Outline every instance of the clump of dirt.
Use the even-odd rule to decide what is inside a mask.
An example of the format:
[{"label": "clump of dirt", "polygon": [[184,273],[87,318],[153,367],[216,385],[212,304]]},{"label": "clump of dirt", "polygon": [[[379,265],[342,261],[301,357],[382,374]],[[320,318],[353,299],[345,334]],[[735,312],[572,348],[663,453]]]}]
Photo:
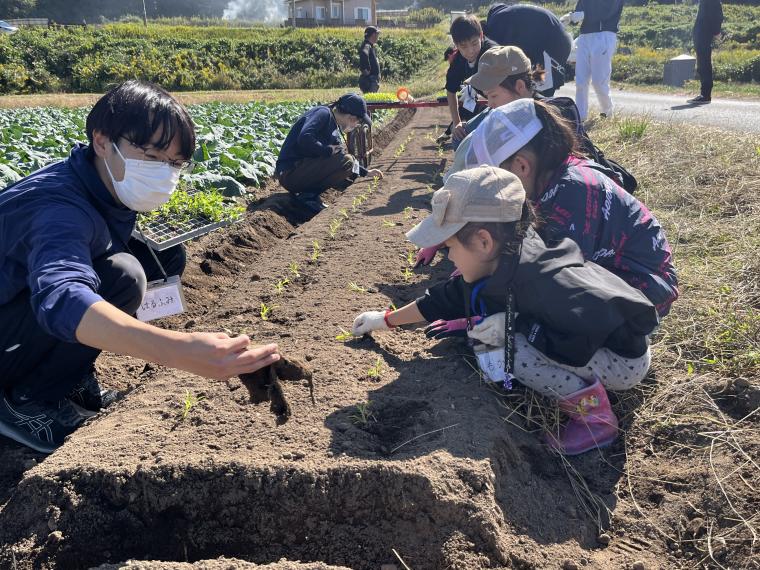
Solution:
[{"label": "clump of dirt", "polygon": [[240,379],[249,392],[251,402],[255,403],[270,402],[270,409],[277,417],[278,424],[284,423],[291,417],[291,409],[283,391],[280,379],[290,381],[306,380],[309,388],[312,401],[314,401],[314,390],[311,370],[301,361],[281,355],[280,360],[273,364],[265,367],[254,372],[240,375]]},{"label": "clump of dirt", "polygon": [[310,563],[293,562],[284,559],[274,563],[261,565],[230,558],[221,557],[214,560],[206,560],[192,563],[144,561],[132,560],[118,564],[103,564],[91,570],[223,570],[351,570],[346,567],[328,565],[320,562]]}]

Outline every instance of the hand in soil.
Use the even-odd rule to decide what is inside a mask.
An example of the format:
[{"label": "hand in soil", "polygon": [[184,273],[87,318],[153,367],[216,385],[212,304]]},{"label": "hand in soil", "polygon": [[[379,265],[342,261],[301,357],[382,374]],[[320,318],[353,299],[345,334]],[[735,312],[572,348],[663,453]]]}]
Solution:
[{"label": "hand in soil", "polygon": [[251,347],[249,336],[243,335],[233,338],[226,334],[221,333],[191,333],[187,335],[189,342],[180,342],[178,351],[169,355],[164,364],[190,372],[204,377],[224,380],[238,374],[253,372],[277,362],[280,357],[277,344],[273,344]]},{"label": "hand in soil", "polygon": [[285,423],[291,415],[291,409],[286,399],[279,380],[308,380],[312,401],[314,403],[312,374],[308,367],[297,359],[291,359],[281,355],[280,360],[271,365],[251,373],[241,374],[239,378],[248,390],[251,402],[258,403],[270,401],[270,409],[277,417],[278,423]]},{"label": "hand in soil", "polygon": [[360,314],[354,320],[352,328],[352,334],[356,336],[361,336],[370,332],[380,330],[388,330],[388,325],[385,320],[385,313],[381,311],[369,311]]}]

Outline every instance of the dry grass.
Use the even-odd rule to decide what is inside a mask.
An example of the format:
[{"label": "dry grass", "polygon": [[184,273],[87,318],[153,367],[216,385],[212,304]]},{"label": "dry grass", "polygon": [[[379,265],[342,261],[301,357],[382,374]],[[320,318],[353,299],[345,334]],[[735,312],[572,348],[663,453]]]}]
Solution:
[{"label": "dry grass", "polygon": [[[654,337],[651,381],[618,397],[616,410],[626,431],[622,464],[607,463],[610,470],[622,470],[613,520],[628,533],[654,534],[667,544],[673,558],[694,567],[725,568],[760,568],[760,514],[757,503],[760,484],[760,306],[760,163],[756,138],[712,129],[649,121],[641,137],[628,137],[619,119],[591,124],[591,136],[607,154],[630,169],[641,182],[637,195],[655,214],[666,229],[679,275],[681,297]],[[558,417],[552,405],[530,391],[517,390],[504,397],[505,421],[530,432],[557,428]],[[561,459],[571,484],[586,513],[599,524],[607,518],[606,506],[588,487],[575,459]]]}]

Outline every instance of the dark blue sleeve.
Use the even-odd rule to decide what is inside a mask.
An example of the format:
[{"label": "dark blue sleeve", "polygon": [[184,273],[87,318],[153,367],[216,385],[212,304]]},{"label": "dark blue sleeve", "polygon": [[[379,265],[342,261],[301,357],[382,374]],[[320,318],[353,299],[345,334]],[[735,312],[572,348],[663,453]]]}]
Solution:
[{"label": "dark blue sleeve", "polygon": [[36,216],[31,225],[27,236],[28,258],[28,284],[31,294],[30,302],[38,323],[50,335],[68,342],[77,342],[75,332],[84,314],[91,305],[104,299],[96,292],[100,286],[100,280],[92,265],[90,245],[94,238],[95,228],[93,220],[82,210],[69,206],[49,207],[44,216]]},{"label": "dark blue sleeve", "polygon": [[305,121],[297,141],[297,145],[300,152],[303,156],[316,157],[328,157],[332,155],[332,150],[329,145],[320,140],[320,135],[330,127],[331,119],[331,111],[326,107],[317,110],[309,115]]}]

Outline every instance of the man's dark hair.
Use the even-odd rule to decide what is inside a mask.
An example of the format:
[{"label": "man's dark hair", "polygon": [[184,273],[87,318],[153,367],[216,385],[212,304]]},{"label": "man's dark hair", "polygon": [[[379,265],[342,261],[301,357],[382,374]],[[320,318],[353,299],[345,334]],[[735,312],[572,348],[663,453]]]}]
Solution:
[{"label": "man's dark hair", "polygon": [[161,138],[152,144],[158,149],[163,150],[169,147],[175,137],[179,137],[180,155],[188,160],[194,154],[196,142],[194,124],[186,109],[171,95],[161,87],[150,83],[136,80],[129,80],[115,87],[98,100],[86,119],[86,131],[89,141],[93,142],[93,132],[96,130],[109,137],[111,141],[117,142],[122,137],[135,145],[142,147],[149,145],[156,132],[161,129]]},{"label": "man's dark hair", "polygon": [[452,23],[450,29],[450,33],[455,44],[469,40],[475,37],[479,38],[482,34],[482,29],[479,21],[473,14],[463,16],[458,16]]}]

